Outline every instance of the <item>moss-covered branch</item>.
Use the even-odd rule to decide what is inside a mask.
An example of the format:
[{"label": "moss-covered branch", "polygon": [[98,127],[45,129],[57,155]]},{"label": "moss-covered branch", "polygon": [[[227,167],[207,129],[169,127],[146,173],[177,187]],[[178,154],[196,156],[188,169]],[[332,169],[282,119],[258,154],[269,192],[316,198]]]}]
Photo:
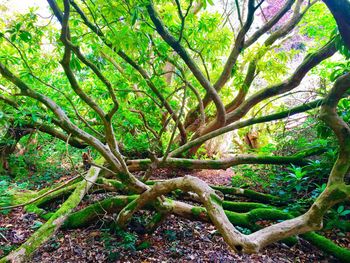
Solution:
[{"label": "moss-covered branch", "polygon": [[81,182],[79,184],[74,191],[70,196],[61,206],[50,218],[47,222],[43,225],[23,244],[19,248],[15,250],[5,257],[0,260],[1,263],[8,262],[23,262],[27,260],[37,248],[48,240],[61,226],[72,211],[80,202],[84,196],[97,179],[100,169],[95,167],[91,167],[85,179]]},{"label": "moss-covered branch", "polygon": [[239,188],[235,187],[214,186],[211,186],[212,188],[221,192],[225,195],[232,195],[243,196],[248,198],[253,201],[256,201],[270,204],[281,203],[282,201],[279,197],[268,194],[261,193],[250,189]]},{"label": "moss-covered branch", "polygon": [[85,208],[77,212],[71,214],[64,223],[63,228],[67,228],[71,229],[74,228],[78,228],[87,226],[93,222],[95,222],[100,217],[106,214],[111,214],[119,211],[124,208],[127,204],[136,199],[139,195],[133,195],[129,196],[118,196],[106,199],[88,206]]},{"label": "moss-covered branch", "polygon": [[[277,209],[274,207],[259,203],[230,202],[224,201],[223,204],[226,216],[233,225],[247,228],[253,231],[257,230],[262,227],[256,225],[256,222],[266,220],[274,221],[292,219],[293,215]],[[137,194],[132,196],[117,196],[98,202],[70,215],[66,221],[63,227],[67,229],[85,227],[95,222],[98,218],[103,217],[107,212],[108,214],[117,213],[129,203],[137,198]],[[343,262],[349,262],[350,256],[350,252],[348,249],[340,247],[330,240],[314,232],[310,232],[300,236],[326,253],[333,255]],[[166,199],[165,204],[169,206],[169,211],[176,215],[194,220],[206,221],[210,221],[205,208],[204,207],[196,206],[177,201]],[[295,239],[287,239],[282,241],[292,245]]]},{"label": "moss-covered branch", "polygon": [[334,256],[342,262],[350,262],[350,250],[339,246],[330,240],[321,235],[318,234],[314,232],[310,232],[302,235],[301,234],[302,238],[308,241],[315,246],[321,250],[325,252]]},{"label": "moss-covered branch", "polygon": [[[180,158],[167,158],[165,162],[161,162],[161,158],[159,158],[159,168],[185,169],[226,169],[230,167],[242,164],[276,164],[274,165],[291,164],[300,165],[300,166],[308,164],[308,160],[301,155],[289,156],[259,156],[253,155],[243,154],[241,155],[236,155],[230,158],[218,160],[199,160]],[[138,171],[147,170],[152,162],[150,159],[140,159],[136,160],[127,160],[128,167],[130,171]]]},{"label": "moss-covered branch", "polygon": [[[64,193],[68,193],[74,190],[78,183],[76,183],[72,185],[67,185],[78,178],[80,176],[76,176],[63,183],[56,187],[41,194],[36,194],[35,192],[29,191],[31,192],[26,192],[23,194],[17,193],[16,197],[13,202],[18,204],[6,207],[0,207],[0,210],[4,210],[11,209],[19,207],[25,207],[29,205],[36,204],[37,206],[41,204],[43,204],[50,201],[56,197],[57,196],[61,196],[63,192]],[[27,201],[22,201],[23,200],[29,200]],[[22,202],[18,202],[21,200]]]}]

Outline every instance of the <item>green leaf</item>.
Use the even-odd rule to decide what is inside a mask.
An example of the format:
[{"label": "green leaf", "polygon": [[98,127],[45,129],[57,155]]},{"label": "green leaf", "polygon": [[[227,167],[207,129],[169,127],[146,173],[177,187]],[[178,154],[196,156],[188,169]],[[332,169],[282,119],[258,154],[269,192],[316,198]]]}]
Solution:
[{"label": "green leaf", "polygon": [[82,69],[82,65],[81,67],[79,60],[73,55],[70,62],[70,66],[72,69],[73,70],[80,71]]},{"label": "green leaf", "polygon": [[17,23],[14,28],[18,31],[19,31],[22,24],[23,23]]},{"label": "green leaf", "polygon": [[135,24],[138,19],[139,11],[138,13],[138,8],[134,8],[136,9],[133,9],[132,14],[131,24],[132,26],[135,25]]},{"label": "green leaf", "polygon": [[19,35],[20,38],[25,42],[29,42],[32,38],[32,36],[29,32],[25,31],[21,31]]},{"label": "green leaf", "polygon": [[16,39],[17,34],[16,36],[16,34],[12,34],[10,37],[10,39],[13,43]]},{"label": "green leaf", "polygon": [[346,210],[340,213],[341,216],[345,216],[349,214],[350,214],[350,210]]},{"label": "green leaf", "polygon": [[343,207],[342,205],[338,207],[337,211],[339,214],[343,212],[344,210],[344,205]]}]

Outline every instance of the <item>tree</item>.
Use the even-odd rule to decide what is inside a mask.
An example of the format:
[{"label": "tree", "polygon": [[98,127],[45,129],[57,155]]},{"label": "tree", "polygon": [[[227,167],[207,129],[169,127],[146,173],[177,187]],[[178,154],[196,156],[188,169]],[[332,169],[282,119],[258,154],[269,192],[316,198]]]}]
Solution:
[{"label": "tree", "polygon": [[[98,180],[105,188],[138,195],[105,200],[105,209],[120,211],[116,219],[118,226],[125,226],[134,213],[150,204],[157,213],[151,225],[155,225],[169,213],[212,222],[232,249],[237,252],[255,253],[268,244],[297,235],[321,229],[323,216],[332,206],[350,198],[350,187],[344,182],[350,168],[350,128],[337,114],[337,106],[340,99],[349,95],[350,75],[345,71],[337,78],[328,94],[311,102],[272,112],[262,112],[257,116],[249,118],[250,112],[280,95],[284,96],[298,87],[309,71],[321,66],[339,50],[346,55],[347,51],[340,37],[331,33],[336,24],[321,2],[314,1],[292,0],[282,1],[279,9],[266,17],[264,11],[264,1],[234,1],[231,6],[223,6],[227,12],[223,17],[210,10],[211,1],[125,1],[116,3],[101,1],[90,2],[69,0],[47,0],[54,17],[49,24],[38,28],[38,19],[33,9],[16,21],[2,21],[0,69],[4,94],[0,97],[6,116],[15,116],[12,122],[21,127],[28,126],[66,141],[75,147],[90,147],[97,157],[87,175],[36,193],[18,195],[13,205],[25,205],[27,209],[41,214],[40,203],[67,192],[72,194],[55,214],[45,215],[48,220],[28,241],[1,261],[21,262],[65,223],[65,227],[81,226],[94,219],[92,211],[95,207],[70,215],[91,186]],[[197,158],[196,152],[203,143],[222,134],[256,124],[270,122],[320,107],[320,117],[334,132],[339,142],[339,156],[329,177],[327,186],[306,213],[295,217],[270,207],[250,211],[243,220],[256,231],[248,235],[241,234],[235,227],[241,215],[227,210],[228,203],[222,200],[217,191],[234,193],[276,202],[275,197],[233,188],[214,189],[199,179],[189,176],[169,180],[151,185],[146,183],[155,168],[219,169],[247,163],[282,164],[304,164],[309,153],[302,153],[292,156],[271,156],[237,155],[229,159],[210,160]],[[314,36],[307,55],[293,72],[287,69],[288,55],[291,59],[302,49],[290,49],[282,45],[292,33],[306,38],[308,12],[316,6],[331,23],[326,40],[321,33]],[[204,207],[197,207],[167,198],[166,194],[180,189],[183,193],[192,192]],[[258,218],[286,220],[259,230],[253,227]],[[322,241],[337,256],[345,260],[350,258],[349,251]],[[267,21],[255,31],[254,20],[263,15]],[[314,233],[305,237],[318,242],[321,238]],[[132,172],[145,171],[143,178],[139,178]],[[325,1],[333,13],[333,1]],[[341,34],[343,28],[335,14]]]},{"label": "tree", "polygon": [[348,49],[350,46],[350,40],[349,31],[350,25],[347,16],[349,14],[350,10],[350,4],[349,2],[345,0],[341,1],[334,1],[324,0],[324,2],[328,7],[334,16],[337,22],[339,30],[341,33],[343,39]]}]

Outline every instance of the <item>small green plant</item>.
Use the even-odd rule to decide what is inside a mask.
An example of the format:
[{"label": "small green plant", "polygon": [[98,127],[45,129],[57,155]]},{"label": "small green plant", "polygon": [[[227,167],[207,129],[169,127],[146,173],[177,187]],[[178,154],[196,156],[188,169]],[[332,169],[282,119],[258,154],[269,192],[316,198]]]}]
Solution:
[{"label": "small green plant", "polygon": [[183,253],[178,247],[179,243],[179,241],[173,241],[171,247],[170,246],[169,250],[172,254],[171,253],[171,257],[176,258],[180,257],[184,254]]},{"label": "small green plant", "polygon": [[15,249],[16,246],[14,245],[0,245],[0,256],[2,257],[7,255],[14,249]]},{"label": "small green plant", "polygon": [[308,172],[302,169],[304,168],[291,165],[291,166],[289,169],[288,167],[289,173],[287,174],[286,181],[296,189],[297,193],[301,192],[304,188],[304,186],[306,182],[308,179],[308,177],[306,177],[307,173]]},{"label": "small green plant", "polygon": [[346,219],[349,214],[350,216],[350,209],[347,209],[343,206],[345,205],[340,205],[336,210],[332,210],[329,214],[330,219],[327,223],[325,227],[325,229],[339,228],[340,230],[345,231],[347,230],[347,221]]},{"label": "small green plant", "polygon": [[277,150],[276,145],[272,144],[273,143],[269,143],[259,148],[258,149],[258,155],[264,156],[269,155],[273,155],[276,150]]},{"label": "small green plant", "polygon": [[350,214],[350,210],[348,209],[344,209],[346,208],[342,205],[340,206],[339,206],[337,210],[337,214],[340,216],[345,216]]},{"label": "small green plant", "polygon": [[316,188],[316,189],[313,190],[311,194],[311,197],[314,199],[316,199],[325,189],[327,185],[326,183],[321,184],[323,185],[315,184]]},{"label": "small green plant", "polygon": [[252,233],[252,231],[250,229],[238,226],[235,226],[237,230],[246,235],[248,235]]},{"label": "small green plant", "polygon": [[[4,207],[9,206],[11,205],[12,197],[11,191],[9,189],[9,182],[4,180],[1,180],[0,183],[0,207]],[[7,214],[11,211],[9,210],[0,210],[0,214]]]},{"label": "small green plant", "polygon": [[134,234],[128,232],[124,232],[123,238],[123,242],[122,240],[121,245],[124,249],[129,250],[135,251],[136,249],[135,245],[137,240],[137,236]]},{"label": "small green plant", "polygon": [[177,235],[176,231],[172,230],[167,230],[169,229],[165,230],[165,232],[164,232],[167,239],[167,240],[172,241],[178,240],[177,239]]},{"label": "small green plant", "polygon": [[101,238],[104,245],[105,251],[107,252],[107,256],[109,261],[113,261],[119,259],[120,255],[120,253],[116,251],[117,246],[116,245],[117,242],[115,238],[110,234],[108,229],[103,229],[101,234]]},{"label": "small green plant", "polygon": [[146,240],[142,242],[135,248],[138,250],[143,250],[151,247],[151,243],[148,241]]},{"label": "small green plant", "polygon": [[60,241],[59,240],[60,237],[58,236],[53,236],[47,244],[46,246],[45,244],[46,251],[49,252],[57,250],[61,245]]},{"label": "small green plant", "polygon": [[234,167],[233,168],[235,174],[232,178],[232,186],[239,187],[245,187],[249,185],[249,186],[253,187],[257,186],[261,186],[265,188],[269,187],[269,183],[266,179],[267,174],[265,169],[264,169],[262,165],[242,165]]},{"label": "small green plant", "polygon": [[138,236],[134,233],[128,232],[118,227],[113,227],[113,229],[102,229],[101,239],[103,243],[108,256],[108,261],[113,262],[119,259],[120,257],[120,250],[135,251],[136,249],[136,244]]},{"label": "small green plant", "polygon": [[231,182],[233,187],[244,187],[250,184],[250,180],[247,178],[241,175],[236,175],[231,178]]},{"label": "small green plant", "polygon": [[293,166],[295,165],[291,164],[291,167],[287,169],[290,171],[288,174],[291,178],[294,178],[298,180],[304,179],[303,178],[307,173],[305,170],[304,172],[302,167]]}]

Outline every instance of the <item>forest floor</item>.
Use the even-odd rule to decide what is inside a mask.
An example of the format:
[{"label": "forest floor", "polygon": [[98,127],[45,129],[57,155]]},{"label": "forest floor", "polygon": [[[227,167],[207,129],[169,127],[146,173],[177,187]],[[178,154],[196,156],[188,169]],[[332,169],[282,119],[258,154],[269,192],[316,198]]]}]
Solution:
[{"label": "forest floor", "polygon": [[[282,243],[271,245],[264,249],[261,253],[254,255],[242,255],[232,253],[220,235],[215,231],[215,227],[210,224],[180,218],[170,215],[153,234],[146,234],[140,227],[140,222],[132,221],[128,232],[120,231],[113,235],[107,230],[105,225],[100,223],[85,229],[67,230],[61,230],[46,244],[36,252],[31,262],[145,262],[267,262],[338,262],[333,258],[326,255],[306,241],[302,240],[291,248]],[[5,216],[0,214],[0,258],[10,250],[18,246],[26,240],[43,222],[33,214],[24,213],[22,208],[17,208]],[[231,170],[214,171],[203,170],[191,173],[190,175],[197,176],[211,184],[230,185],[232,174]],[[325,235],[345,247],[350,248],[350,234],[341,238],[332,230]],[[154,179],[164,179],[185,175],[185,170],[180,174],[160,169]],[[88,199],[82,203],[80,208],[95,200],[98,196]],[[111,217],[107,216],[102,221],[108,221]],[[102,193],[99,198],[105,197]]]}]

